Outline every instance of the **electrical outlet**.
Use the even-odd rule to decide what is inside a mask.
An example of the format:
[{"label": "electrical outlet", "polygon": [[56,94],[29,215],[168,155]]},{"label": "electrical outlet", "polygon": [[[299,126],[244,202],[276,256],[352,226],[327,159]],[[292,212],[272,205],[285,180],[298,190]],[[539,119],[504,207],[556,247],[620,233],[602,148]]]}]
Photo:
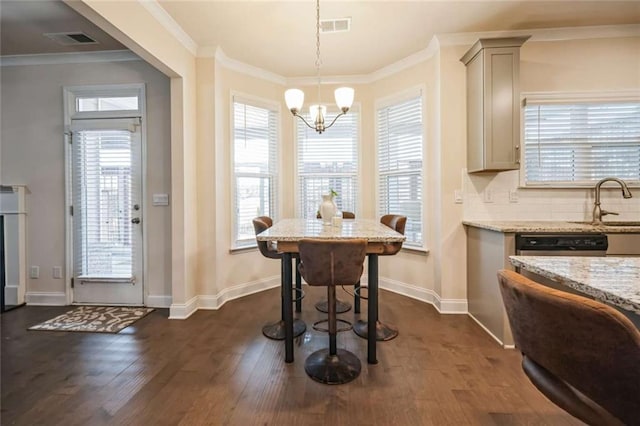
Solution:
[{"label": "electrical outlet", "polygon": [[29,268],[30,274],[30,278],[35,279],[39,278],[39,266],[30,266],[30,270]]},{"label": "electrical outlet", "polygon": [[509,202],[512,203],[517,203],[518,201],[518,191],[514,189],[513,190],[509,190]]},{"label": "electrical outlet", "polygon": [[53,269],[52,273],[52,277],[55,279],[61,279],[62,277],[62,268],[59,266],[54,266]]},{"label": "electrical outlet", "polygon": [[485,203],[493,203],[493,193],[492,189],[488,188],[486,188],[483,192],[483,198]]}]

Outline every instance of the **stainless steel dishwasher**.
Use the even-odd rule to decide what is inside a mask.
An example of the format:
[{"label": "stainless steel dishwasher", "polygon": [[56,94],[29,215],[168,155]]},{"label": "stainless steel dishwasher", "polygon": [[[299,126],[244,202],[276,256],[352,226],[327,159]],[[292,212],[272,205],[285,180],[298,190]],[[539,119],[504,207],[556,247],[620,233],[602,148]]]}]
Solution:
[{"label": "stainless steel dishwasher", "polygon": [[[608,240],[606,234],[598,233],[592,233],[588,234],[516,234],[516,254],[524,256],[605,256],[608,248]],[[552,288],[586,297],[593,298],[569,287],[561,284],[542,276],[528,271],[521,268],[516,268],[516,271],[529,278],[537,282]]]}]

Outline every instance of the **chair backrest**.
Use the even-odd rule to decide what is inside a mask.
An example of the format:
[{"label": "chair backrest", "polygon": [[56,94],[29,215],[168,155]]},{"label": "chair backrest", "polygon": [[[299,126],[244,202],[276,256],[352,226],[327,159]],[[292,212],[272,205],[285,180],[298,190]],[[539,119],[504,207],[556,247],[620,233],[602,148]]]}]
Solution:
[{"label": "chair backrest", "polygon": [[363,272],[367,241],[363,239],[335,240],[325,239],[303,239],[298,243],[300,260],[299,270],[302,276],[309,285],[316,286],[355,285],[360,279]]},{"label": "chair backrest", "polygon": [[[342,211],[342,215],[343,219],[355,219],[355,213],[347,211]],[[319,219],[321,219],[322,218],[319,211],[318,210],[316,218]]]},{"label": "chair backrest", "polygon": [[[277,251],[269,242],[265,241],[256,241],[261,254],[268,258],[276,259],[280,259],[282,256]],[[264,231],[272,226],[273,222],[271,218],[267,216],[262,216],[252,219],[255,233],[257,235]]]},{"label": "chair backrest", "polygon": [[[498,274],[500,288],[516,346],[522,352],[525,361],[529,358],[556,378],[576,389],[616,418],[627,424],[636,424],[640,419],[640,333],[630,320],[613,308],[597,301],[541,285],[513,271],[501,270]],[[533,378],[532,382],[549,397]],[[577,414],[563,406],[565,410],[580,418]],[[552,388],[551,393],[558,391]]]},{"label": "chair backrest", "polygon": [[[384,225],[393,229],[400,234],[404,235],[405,231],[406,221],[407,220],[406,216],[399,215],[393,214],[389,214],[381,217],[380,222]],[[393,243],[385,244],[381,255],[393,255],[400,251],[402,247],[403,243],[398,241],[397,243]]]}]

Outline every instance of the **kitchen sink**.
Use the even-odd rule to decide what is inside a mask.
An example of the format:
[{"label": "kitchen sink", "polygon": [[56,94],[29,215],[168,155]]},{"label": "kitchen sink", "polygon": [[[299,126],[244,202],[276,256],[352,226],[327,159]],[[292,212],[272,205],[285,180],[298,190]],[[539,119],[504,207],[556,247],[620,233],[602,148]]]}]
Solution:
[{"label": "kitchen sink", "polygon": [[[640,221],[610,221],[606,222],[603,222],[602,225],[606,227],[640,227]],[[572,222],[570,223],[575,223],[588,225],[592,225],[592,221],[578,221],[576,222]]]}]

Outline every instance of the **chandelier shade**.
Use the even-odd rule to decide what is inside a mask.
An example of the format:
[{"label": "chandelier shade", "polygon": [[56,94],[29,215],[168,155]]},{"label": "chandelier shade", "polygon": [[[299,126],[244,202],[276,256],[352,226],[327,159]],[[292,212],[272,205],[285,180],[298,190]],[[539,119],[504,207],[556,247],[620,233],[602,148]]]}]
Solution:
[{"label": "chandelier shade", "polygon": [[300,111],[304,102],[304,92],[299,89],[290,89],[285,92],[285,101],[288,109],[296,113]]},{"label": "chandelier shade", "polygon": [[319,133],[323,133],[326,129],[332,126],[340,116],[346,114],[353,104],[354,98],[354,89],[349,87],[341,87],[335,90],[335,100],[337,105],[341,112],[337,115],[329,125],[325,126],[324,121],[327,109],[321,102],[320,95],[321,82],[320,73],[321,60],[320,53],[320,15],[319,0],[316,0],[316,62],[315,62],[317,77],[318,103],[310,106],[310,116],[313,121],[313,125],[306,121],[300,113],[304,102],[304,93],[302,90],[293,88],[285,91],[285,100],[287,107],[295,117],[299,118],[309,127],[315,130]]}]

